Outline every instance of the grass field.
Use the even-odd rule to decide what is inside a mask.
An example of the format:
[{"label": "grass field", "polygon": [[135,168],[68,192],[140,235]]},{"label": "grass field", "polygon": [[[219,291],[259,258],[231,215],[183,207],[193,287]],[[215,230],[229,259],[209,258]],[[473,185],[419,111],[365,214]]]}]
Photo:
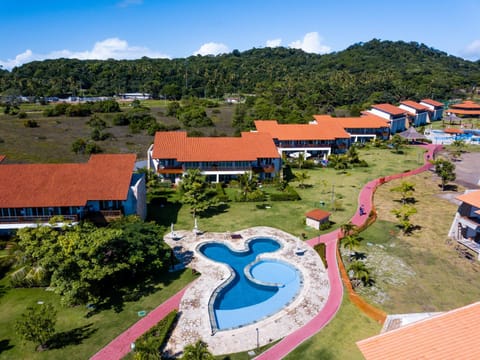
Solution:
[{"label": "grass field", "polygon": [[[194,279],[191,271],[187,270],[183,272],[173,273],[166,277],[163,282],[157,284],[155,292],[142,298],[135,302],[126,303],[123,309],[119,313],[112,310],[105,310],[91,316],[87,315],[89,311],[85,306],[65,307],[61,305],[60,297],[52,292],[41,289],[10,289],[6,278],[0,282],[0,307],[1,311],[0,324],[0,359],[34,359],[83,360],[89,358],[139,319],[137,312],[143,310],[150,311],[177,292]],[[58,317],[54,348],[41,352],[36,352],[33,343],[22,341],[16,334],[14,330],[15,321],[25,310],[29,306],[36,305],[37,301],[41,301],[52,304],[58,311]]]},{"label": "grass field", "polygon": [[[480,297],[480,285],[478,278],[480,267],[479,263],[460,256],[455,249],[455,245],[447,236],[456,211],[457,205],[445,198],[456,195],[450,191],[442,192],[439,186],[440,180],[430,171],[411,177],[407,180],[415,185],[414,197],[416,201],[414,205],[418,211],[410,220],[419,227],[409,237],[396,229],[396,220],[391,210],[399,207],[399,194],[389,190],[400,184],[402,180],[395,180],[380,187],[375,194],[375,205],[378,211],[378,220],[362,234],[364,241],[359,251],[367,253],[367,265],[373,269],[377,286],[362,292],[366,298],[389,313],[436,311],[445,311],[477,301]],[[460,186],[459,191],[463,190]]]},{"label": "grass field", "polygon": [[[85,162],[88,156],[75,154],[71,149],[72,143],[79,138],[90,139],[91,129],[86,123],[91,117],[43,117],[43,111],[47,105],[22,104],[21,109],[27,113],[27,119],[20,119],[16,116],[0,114],[0,154],[8,156],[6,162],[15,163],[40,163]],[[115,114],[100,114],[99,116],[106,121],[108,128],[104,131],[113,134],[112,138],[96,143],[107,153],[136,153],[139,160],[146,159],[148,147],[153,143],[153,136],[149,136],[145,132],[132,134],[127,126],[112,126],[112,119]],[[207,113],[212,119],[215,125],[214,127],[196,129],[207,135],[234,135],[231,123],[233,109],[232,105],[223,105],[218,108],[207,109]],[[168,125],[181,125],[177,119],[165,116],[166,110],[164,102],[160,101],[145,102],[150,109],[150,113],[161,123]],[[26,128],[23,122],[27,120],[35,120],[39,126],[35,128]],[[128,110],[128,105],[122,105],[122,111]]]}]

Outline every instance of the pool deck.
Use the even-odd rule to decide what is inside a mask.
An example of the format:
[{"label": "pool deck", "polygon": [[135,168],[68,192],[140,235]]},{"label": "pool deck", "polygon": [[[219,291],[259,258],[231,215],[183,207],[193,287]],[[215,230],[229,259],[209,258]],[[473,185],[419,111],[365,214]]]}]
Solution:
[{"label": "pool deck", "polygon": [[[284,337],[305,325],[316,316],[325,305],[330,291],[328,275],[318,254],[309,246],[297,238],[283,231],[268,227],[255,227],[231,233],[205,233],[197,236],[191,231],[179,231],[175,233],[177,240],[168,235],[164,239],[171,246],[178,258],[187,260],[187,265],[202,274],[185,292],[179,307],[181,313],[178,324],[173,332],[166,349],[171,355],[178,356],[186,345],[191,344],[201,339],[208,344],[210,351],[216,355],[245,351],[268,344]],[[268,237],[277,240],[283,247],[272,253],[261,253],[258,258],[283,260],[295,266],[303,275],[303,286],[298,295],[280,311],[256,322],[236,329],[212,331],[211,321],[208,310],[210,297],[216,288],[225,282],[230,275],[230,270],[226,265],[212,261],[196,250],[199,244],[214,241],[227,244],[234,250],[246,250],[245,241],[257,237]]]}]

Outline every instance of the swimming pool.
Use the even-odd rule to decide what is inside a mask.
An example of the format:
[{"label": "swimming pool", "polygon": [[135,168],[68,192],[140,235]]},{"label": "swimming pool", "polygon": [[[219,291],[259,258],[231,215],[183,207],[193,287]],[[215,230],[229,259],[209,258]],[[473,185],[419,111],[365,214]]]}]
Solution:
[{"label": "swimming pool", "polygon": [[214,331],[236,328],[252,323],[274,314],[293,301],[300,290],[303,283],[301,273],[292,265],[286,262],[275,259],[257,259],[259,254],[276,252],[281,247],[278,242],[270,238],[261,238],[250,239],[246,244],[248,249],[244,251],[235,251],[226,245],[216,242],[202,243],[198,250],[204,255],[214,261],[227,264],[231,270],[230,277],[219,287],[215,290],[209,302],[209,312],[211,324]]}]

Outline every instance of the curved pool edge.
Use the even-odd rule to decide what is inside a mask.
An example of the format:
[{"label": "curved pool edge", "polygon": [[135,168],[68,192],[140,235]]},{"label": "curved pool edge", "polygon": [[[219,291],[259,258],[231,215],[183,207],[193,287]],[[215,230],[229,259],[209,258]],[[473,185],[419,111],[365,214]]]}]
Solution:
[{"label": "curved pool edge", "polygon": [[[330,290],[327,273],[323,264],[316,252],[297,238],[278,229],[267,227],[256,227],[234,232],[241,238],[231,238],[231,233],[206,233],[201,236],[194,236],[188,231],[182,232],[182,240],[165,239],[167,243],[178,251],[185,252],[192,252],[194,256],[188,266],[193,268],[202,274],[186,292],[180,304],[180,317],[178,325],[174,330],[167,348],[170,352],[175,353],[182,350],[185,345],[201,339],[209,345],[209,349],[216,355],[244,351],[267,344],[283,337],[304,325],[318,313],[324,306]],[[215,264],[196,251],[197,246],[206,241],[215,241],[226,242],[235,252],[245,248],[245,240],[264,236],[273,238],[280,241],[282,248],[275,253],[263,253],[257,259],[275,259],[284,260],[296,266],[302,274],[304,286],[300,292],[291,303],[277,313],[257,322],[236,329],[224,330],[213,333],[211,328],[208,303],[212,292],[230,276],[230,271],[225,264]],[[302,256],[295,253],[299,247],[306,248],[305,252]],[[255,335],[258,328],[258,345]]]}]

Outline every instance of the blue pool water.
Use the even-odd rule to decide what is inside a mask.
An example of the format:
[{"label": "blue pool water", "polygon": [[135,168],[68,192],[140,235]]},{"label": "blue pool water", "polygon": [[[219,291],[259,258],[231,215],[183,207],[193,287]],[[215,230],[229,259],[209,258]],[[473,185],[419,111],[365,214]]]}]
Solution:
[{"label": "blue pool water", "polygon": [[216,293],[210,302],[211,310],[214,318],[212,324],[216,329],[225,329],[239,327],[257,321],[278,311],[295,298],[300,288],[301,278],[296,268],[286,262],[275,260],[266,260],[256,261],[257,256],[262,253],[268,253],[276,251],[280,248],[280,244],[273,239],[265,238],[255,238],[248,243],[248,250],[240,252],[234,251],[224,244],[216,243],[208,243],[201,246],[198,251],[214,261],[225,263],[232,269],[232,277]]}]

